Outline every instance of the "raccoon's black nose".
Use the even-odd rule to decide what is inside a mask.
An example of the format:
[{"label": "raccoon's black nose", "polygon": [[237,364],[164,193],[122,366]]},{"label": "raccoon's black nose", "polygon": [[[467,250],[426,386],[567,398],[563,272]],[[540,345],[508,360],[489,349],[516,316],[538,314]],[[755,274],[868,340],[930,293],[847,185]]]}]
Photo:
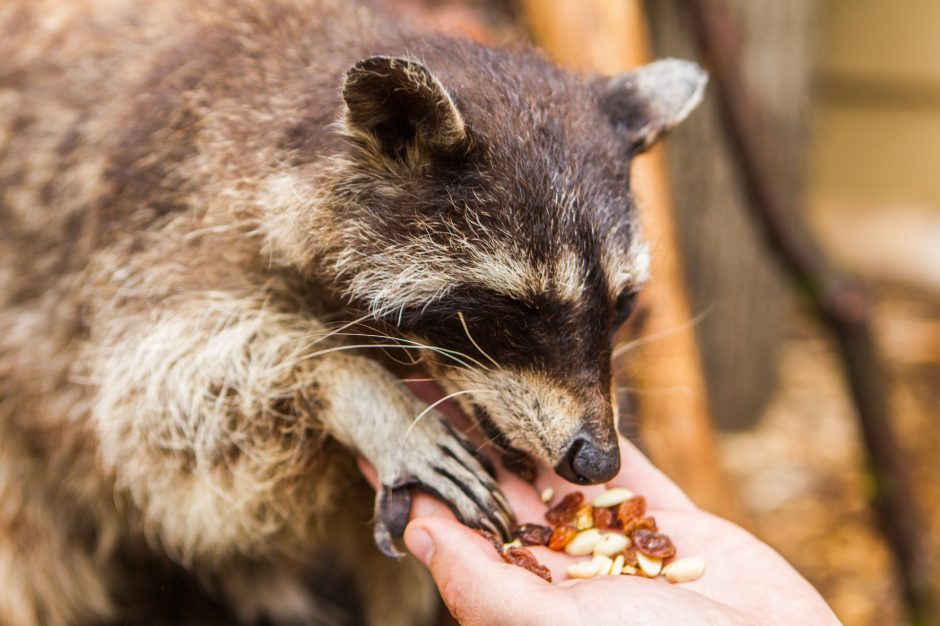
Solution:
[{"label": "raccoon's black nose", "polygon": [[615,477],[620,468],[620,454],[616,443],[612,446],[601,446],[589,436],[584,434],[578,434],[570,445],[565,457],[555,466],[556,473],[567,480],[577,484],[596,484],[605,482]]}]

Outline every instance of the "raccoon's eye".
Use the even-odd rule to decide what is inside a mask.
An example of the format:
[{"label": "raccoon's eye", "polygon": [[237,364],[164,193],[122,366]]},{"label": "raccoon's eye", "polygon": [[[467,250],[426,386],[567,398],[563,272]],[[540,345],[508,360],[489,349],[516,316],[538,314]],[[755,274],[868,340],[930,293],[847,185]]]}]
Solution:
[{"label": "raccoon's eye", "polygon": [[638,292],[632,290],[628,288],[623,290],[618,296],[614,304],[614,315],[612,328],[615,332],[621,325],[627,321],[637,306],[637,298]]}]

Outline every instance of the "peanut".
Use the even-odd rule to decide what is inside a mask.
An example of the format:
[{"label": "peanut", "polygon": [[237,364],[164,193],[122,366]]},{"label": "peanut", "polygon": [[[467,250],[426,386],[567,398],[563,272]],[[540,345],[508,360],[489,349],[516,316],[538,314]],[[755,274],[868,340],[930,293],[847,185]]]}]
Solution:
[{"label": "peanut", "polygon": [[572,564],[567,569],[567,573],[569,577],[577,579],[586,579],[596,576],[599,572],[602,564],[591,559],[591,561],[584,561]]},{"label": "peanut", "polygon": [[662,573],[670,583],[681,583],[690,582],[697,579],[703,575],[705,568],[705,562],[703,558],[699,557],[690,557],[676,560],[670,563],[663,568]]},{"label": "peanut", "polygon": [[612,488],[596,496],[591,502],[591,506],[598,508],[606,508],[616,506],[634,497],[634,495],[630,490],[623,488]]},{"label": "peanut", "polygon": [[595,545],[603,539],[603,536],[599,530],[591,528],[580,532],[565,546],[564,551],[571,556],[586,556],[592,553]]},{"label": "peanut", "polygon": [[593,551],[594,555],[602,555],[612,557],[629,547],[630,543],[630,539],[623,535],[615,533],[609,533],[604,535],[602,539],[594,546]]},{"label": "peanut", "polygon": [[645,555],[641,552],[637,552],[636,555],[640,568],[645,575],[652,578],[658,576],[662,569],[662,559]]},{"label": "peanut", "polygon": [[597,575],[606,575],[610,574],[613,563],[612,559],[606,556],[600,555],[595,555],[591,561],[599,564],[599,567]]},{"label": "peanut", "polygon": [[625,560],[623,554],[618,554],[614,559],[612,564],[610,568],[609,575],[620,575],[623,571]]}]

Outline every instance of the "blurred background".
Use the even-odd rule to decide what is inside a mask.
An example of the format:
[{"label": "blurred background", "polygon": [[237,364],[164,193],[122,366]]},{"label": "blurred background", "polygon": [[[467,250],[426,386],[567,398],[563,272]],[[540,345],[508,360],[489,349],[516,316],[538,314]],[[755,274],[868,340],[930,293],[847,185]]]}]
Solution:
[{"label": "blurred background", "polygon": [[[533,40],[561,63],[582,70],[612,73],[655,57],[674,56],[699,60],[715,77],[705,104],[654,154],[637,163],[636,184],[654,251],[654,280],[631,334],[622,338],[625,355],[621,382],[631,418],[625,428],[701,505],[738,521],[780,552],[817,587],[847,626],[936,622],[925,608],[940,592],[940,282],[940,2],[933,0],[556,0],[384,0],[423,25],[499,44]],[[817,314],[823,294],[787,268],[751,188],[721,89],[722,79],[744,94],[756,122],[743,134],[758,147],[777,202],[786,209],[781,226],[822,249],[820,273],[856,276],[869,298],[856,306],[873,338],[873,350],[854,350],[856,332]],[[897,495],[893,521],[878,510],[888,491]],[[844,364],[860,365],[872,377],[858,376],[852,388]],[[735,70],[729,76],[715,47],[726,48]],[[873,429],[881,399],[885,429]],[[867,403],[871,409],[865,430],[858,407]],[[705,42],[702,27],[711,19],[713,38]]]}]

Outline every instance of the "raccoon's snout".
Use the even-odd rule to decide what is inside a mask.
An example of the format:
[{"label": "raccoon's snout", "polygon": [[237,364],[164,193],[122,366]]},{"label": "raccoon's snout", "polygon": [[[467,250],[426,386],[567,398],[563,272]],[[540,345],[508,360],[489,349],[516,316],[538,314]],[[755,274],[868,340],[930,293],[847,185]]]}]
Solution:
[{"label": "raccoon's snout", "polygon": [[569,481],[578,484],[596,484],[605,482],[612,479],[620,470],[620,458],[619,449],[615,439],[613,445],[600,443],[589,433],[582,431],[574,437],[564,457],[554,468],[557,474]]}]

